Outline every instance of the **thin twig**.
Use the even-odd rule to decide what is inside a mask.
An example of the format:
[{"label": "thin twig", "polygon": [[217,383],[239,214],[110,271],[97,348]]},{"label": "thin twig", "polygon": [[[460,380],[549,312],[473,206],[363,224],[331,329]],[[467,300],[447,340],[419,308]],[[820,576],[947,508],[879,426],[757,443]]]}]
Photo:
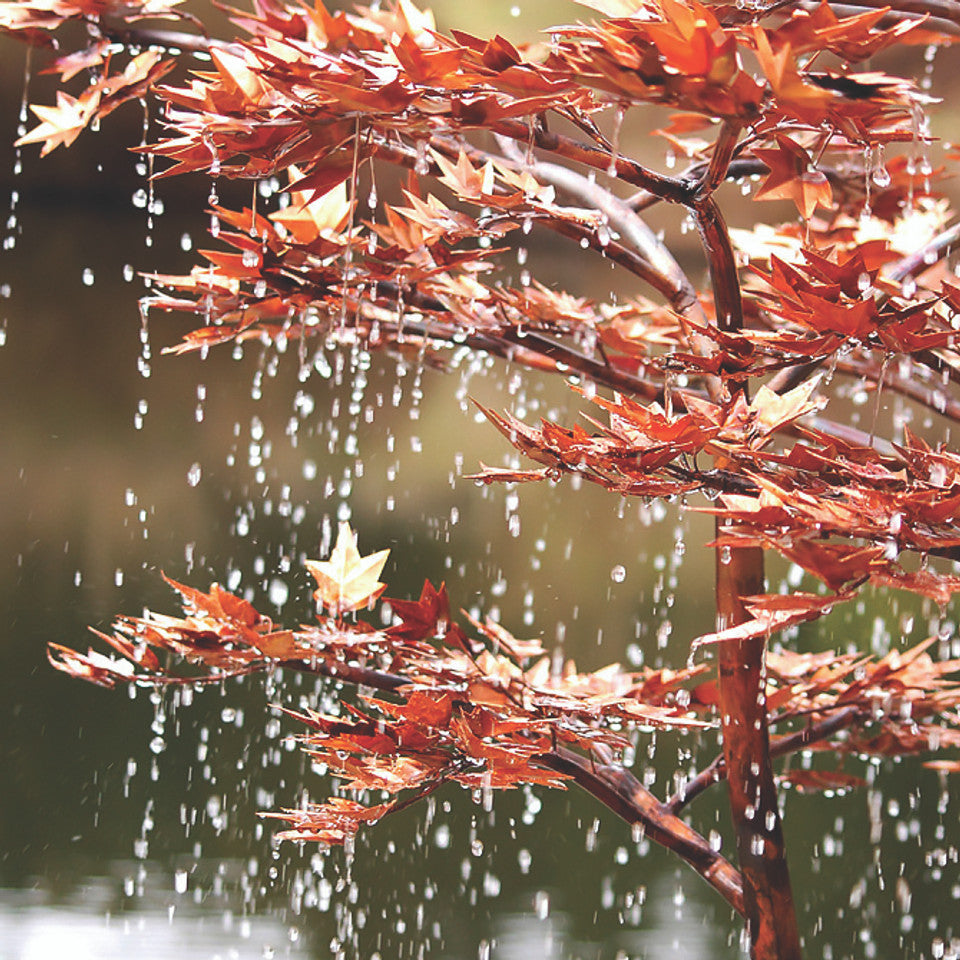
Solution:
[{"label": "thin twig", "polygon": [[928,269],[960,239],[960,220],[950,227],[943,231],[915,252],[902,258],[883,271],[884,278],[896,282],[901,282],[910,276]]},{"label": "thin twig", "polygon": [[[812,723],[800,730],[771,740],[770,749],[771,757],[785,756],[818,741],[825,739],[855,723],[863,714],[863,708],[845,706],[840,712],[817,723]],[[719,754],[709,765],[691,779],[663,805],[676,815],[688,804],[715,783],[719,782],[726,778],[727,772],[723,754]]]}]

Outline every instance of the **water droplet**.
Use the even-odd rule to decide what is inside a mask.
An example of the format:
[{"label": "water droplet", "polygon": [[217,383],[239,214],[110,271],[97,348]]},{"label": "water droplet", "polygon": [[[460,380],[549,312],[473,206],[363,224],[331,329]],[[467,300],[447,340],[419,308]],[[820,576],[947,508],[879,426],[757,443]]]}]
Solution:
[{"label": "water droplet", "polygon": [[95,281],[95,276],[93,270],[90,268],[84,268],[82,275],[82,283],[87,286],[92,286]]},{"label": "water droplet", "polygon": [[889,188],[891,181],[891,176],[886,167],[881,164],[873,171],[871,179],[874,185],[881,189]]},{"label": "water droplet", "polygon": [[607,172],[608,176],[615,177],[618,175],[618,163],[619,145],[622,126],[625,113],[625,108],[623,104],[618,104],[615,110],[611,140],[611,154]]},{"label": "water droplet", "polygon": [[416,144],[416,157],[414,165],[414,173],[421,176],[426,175],[429,171],[429,163],[427,153],[427,143],[423,140],[418,140]]},{"label": "water droplet", "polygon": [[616,564],[611,570],[610,576],[613,581],[617,583],[621,583],[624,582],[626,575],[626,570],[624,566],[620,564]]},{"label": "water droplet", "polygon": [[271,580],[269,591],[269,598],[271,603],[278,607],[282,607],[287,601],[289,594],[289,587],[285,582],[277,578]]},{"label": "water droplet", "polygon": [[193,487],[197,486],[200,481],[202,474],[202,467],[198,462],[194,462],[190,467],[187,473],[187,481],[189,485]]},{"label": "water droplet", "polygon": [[550,909],[550,895],[545,891],[536,891],[534,902],[535,912],[538,918],[542,920],[546,919],[549,915]]}]

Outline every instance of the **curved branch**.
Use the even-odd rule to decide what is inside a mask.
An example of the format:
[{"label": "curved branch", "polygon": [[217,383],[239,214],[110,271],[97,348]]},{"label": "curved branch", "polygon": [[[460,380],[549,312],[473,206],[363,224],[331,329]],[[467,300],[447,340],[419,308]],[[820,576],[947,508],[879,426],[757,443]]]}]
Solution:
[{"label": "curved branch", "polygon": [[712,194],[729,175],[732,160],[742,126],[739,121],[725,119],[722,125],[709,162],[702,179],[698,185],[700,194],[706,196]]},{"label": "curved branch", "polygon": [[960,2],[956,0],[855,0],[847,6],[871,9],[885,9],[897,13],[902,13],[917,16],[928,16],[949,22],[960,27]]},{"label": "curved branch", "polygon": [[714,295],[716,316],[719,329],[723,331],[739,331],[743,326],[743,309],[735,255],[724,220],[718,205],[711,195],[687,204],[697,226],[708,262]]},{"label": "curved branch", "polygon": [[[570,776],[575,783],[627,822],[641,825],[646,835],[654,842],[677,854],[721,894],[738,913],[744,914],[742,885],[739,872],[696,831],[677,817],[625,768],[612,765],[599,766],[563,746],[536,757],[537,762],[547,768]],[[395,692],[411,682],[408,677],[344,663],[318,660],[312,663],[295,660],[283,660],[276,665],[370,687],[385,692]],[[432,781],[429,790],[397,803],[391,812],[404,808],[432,791],[440,783]]]},{"label": "curved branch", "polygon": [[[376,316],[371,316],[383,330],[402,329],[405,335],[419,336],[431,340],[466,346],[530,368],[556,373],[576,372],[603,386],[652,401],[663,401],[663,385],[589,356],[568,345],[536,331],[523,332],[511,327],[488,333],[467,333],[461,328],[439,322],[419,321],[404,318],[402,322],[383,316],[381,311],[366,300],[358,300],[349,303],[350,310],[365,312],[376,311]],[[405,289],[403,293],[404,303],[412,307],[448,312],[446,305],[429,297],[424,297]],[[399,291],[396,285],[382,280],[378,285],[379,292]]]},{"label": "curved branch", "polygon": [[561,165],[547,162],[534,162],[526,166],[530,174],[540,181],[556,187],[582,200],[592,208],[606,216],[608,225],[619,234],[624,242],[639,253],[669,284],[664,292],[672,307],[680,314],[695,313],[699,322],[705,323],[706,319],[699,302],[695,288],[667,247],[627,203],[581,174]]},{"label": "curved branch", "polygon": [[650,839],[681,857],[743,917],[745,911],[741,874],[698,833],[677,817],[625,768],[610,766],[595,766],[588,760],[565,748],[559,749],[537,757],[538,762],[548,768],[568,775],[580,786],[628,823],[639,824]]},{"label": "curved branch", "polygon": [[[943,391],[912,379],[905,379],[891,374],[889,370],[882,377],[883,387],[908,398],[936,413],[952,421],[960,421],[960,401],[947,396]],[[836,370],[854,376],[876,383],[881,383],[882,365],[875,362],[851,360],[841,360],[836,363]]]},{"label": "curved branch", "polygon": [[[593,249],[644,281],[664,297],[675,311],[681,314],[693,312],[702,324],[706,321],[694,287],[666,248],[649,228],[625,203],[583,176],[558,165],[539,163],[527,166],[517,159],[511,161],[463,143],[451,144],[443,138],[432,137],[429,144],[455,161],[461,149],[472,160],[483,162],[491,159],[517,170],[526,170],[543,182],[559,186],[582,199],[590,206],[607,216],[607,223],[628,243],[602,242],[595,228],[567,220],[538,217],[532,219],[540,225],[560,235],[586,242]],[[402,143],[382,141],[376,144],[376,157],[413,170],[425,161],[414,150]],[[427,161],[427,173],[438,177],[442,171],[435,163]],[[513,141],[497,137],[509,143],[513,147]],[[495,193],[502,193],[502,188],[496,187]]]},{"label": "curved branch", "polygon": [[[883,271],[884,278],[897,282],[904,280],[918,271],[922,272],[928,269],[960,239],[960,221],[940,233],[926,244],[913,253],[902,258],[891,266]],[[927,260],[931,255],[935,256],[933,261]]]},{"label": "curved branch", "polygon": [[[932,13],[928,14],[897,9],[898,3],[886,2],[882,5],[893,8],[892,12],[885,15],[877,22],[877,28],[886,29],[906,21],[914,21],[924,19],[925,28],[935,32],[956,36],[960,35],[960,20],[953,20]],[[872,5],[854,0],[847,3],[830,3],[831,8],[839,19],[860,15],[867,9],[874,9]],[[801,0],[800,6],[805,10],[814,11],[819,7],[819,3],[814,0]]]},{"label": "curved branch", "polygon": [[503,135],[523,144],[532,142],[534,146],[598,170],[607,171],[612,165],[615,169],[617,178],[632,185],[640,187],[668,202],[683,204],[689,202],[694,188],[678,179],[659,174],[630,159],[618,156],[612,157],[609,152],[566,136],[548,131],[538,126],[531,127],[519,121],[501,120],[488,127],[493,133]]},{"label": "curved branch", "polygon": [[[169,49],[173,48],[192,53],[206,53],[213,49],[227,49],[233,44],[207,36],[191,34],[184,32],[150,28],[140,26],[118,25],[99,20],[94,26],[104,38],[126,45],[137,46],[158,46]],[[193,18],[189,17],[190,22],[194,22]]]}]

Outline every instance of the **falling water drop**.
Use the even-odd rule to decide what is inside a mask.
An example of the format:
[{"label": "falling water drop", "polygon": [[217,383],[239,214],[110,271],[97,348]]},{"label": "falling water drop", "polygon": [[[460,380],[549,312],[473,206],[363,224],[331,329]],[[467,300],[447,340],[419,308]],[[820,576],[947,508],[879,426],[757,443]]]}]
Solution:
[{"label": "falling water drop", "polygon": [[892,179],[888,170],[881,161],[873,172],[871,178],[874,185],[881,189],[889,187]]},{"label": "falling water drop", "polygon": [[611,154],[607,172],[610,177],[616,177],[618,173],[619,146],[622,126],[625,114],[625,106],[622,104],[618,104],[615,110],[613,122],[613,128],[610,141],[611,143]]},{"label": "falling water drop", "polygon": [[427,155],[427,144],[425,140],[417,140],[415,149],[416,153],[414,168],[414,173],[421,176],[426,175],[429,171],[429,163]]}]

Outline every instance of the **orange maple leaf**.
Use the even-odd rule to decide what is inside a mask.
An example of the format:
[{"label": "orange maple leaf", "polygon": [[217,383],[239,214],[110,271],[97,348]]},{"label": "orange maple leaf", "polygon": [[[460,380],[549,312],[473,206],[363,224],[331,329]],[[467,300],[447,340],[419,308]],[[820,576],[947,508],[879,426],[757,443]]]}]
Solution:
[{"label": "orange maple leaf", "polygon": [[802,119],[812,123],[819,121],[833,98],[832,94],[808,82],[799,71],[796,56],[790,45],[786,43],[774,52],[768,31],[754,23],[751,32],[757,57],[781,108],[789,110]]},{"label": "orange maple leaf", "polygon": [[[291,183],[290,194],[293,202],[287,208],[270,214],[270,218],[290,232],[297,243],[310,244],[322,235],[332,237],[344,229],[349,221],[352,205],[344,181],[350,174],[349,168],[342,168],[332,176],[335,185],[318,195],[310,183],[321,184],[321,179],[314,180],[313,176],[301,177],[298,168],[290,166]],[[329,182],[330,174],[325,170],[326,179],[324,185]]]},{"label": "orange maple leaf", "polygon": [[59,145],[70,146],[94,116],[99,105],[100,93],[94,88],[90,88],[77,99],[62,91],[57,91],[57,106],[31,105],[30,108],[42,122],[36,127],[16,141],[16,146],[32,143],[42,142],[41,156],[48,154]]},{"label": "orange maple leaf", "polygon": [[818,205],[828,209],[832,202],[832,191],[825,175],[814,167],[807,151],[788,137],[777,135],[776,139],[779,149],[757,149],[754,154],[771,169],[754,199],[772,200],[791,199],[805,220],[810,218]]}]

